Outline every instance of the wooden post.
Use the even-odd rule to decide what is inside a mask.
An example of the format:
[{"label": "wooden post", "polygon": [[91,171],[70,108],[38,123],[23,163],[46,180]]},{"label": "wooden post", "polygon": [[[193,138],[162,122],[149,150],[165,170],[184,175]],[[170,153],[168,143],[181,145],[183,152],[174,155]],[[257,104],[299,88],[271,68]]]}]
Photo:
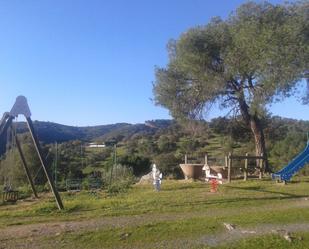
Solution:
[{"label": "wooden post", "polygon": [[225,168],[229,167],[228,166],[228,156],[225,155]]},{"label": "wooden post", "polygon": [[[259,179],[262,179],[263,175],[263,162],[264,160],[263,159],[259,159]],[[261,157],[263,157],[263,154],[261,154]]]},{"label": "wooden post", "polygon": [[5,112],[3,115],[3,116],[0,122],[0,131],[1,131],[3,127],[6,123],[7,120],[10,116],[8,112]]},{"label": "wooden post", "polygon": [[0,134],[0,140],[3,141],[3,138],[7,135],[6,133],[8,129],[12,124],[14,117],[11,116],[10,115],[6,121],[6,124],[5,122],[4,124],[5,120],[0,121],[2,122],[0,126],[1,126],[0,129],[1,127]]},{"label": "wooden post", "polygon": [[50,173],[47,168],[46,165],[45,159],[43,156],[40,145],[35,133],[32,121],[30,117],[28,117],[26,118],[28,126],[33,141],[42,166],[53,194],[56,200],[57,205],[59,210],[60,210],[64,209],[64,207],[60,196],[52,180]]},{"label": "wooden post", "polygon": [[205,165],[209,166],[208,165],[208,154],[206,152],[205,157]]},{"label": "wooden post", "polygon": [[17,137],[17,134],[15,134],[15,138],[16,146],[18,150],[22,163],[24,169],[27,176],[27,178],[30,184],[32,190],[35,197],[38,198],[38,196],[37,192],[35,188],[35,186],[30,174],[29,169],[26,162],[24,155],[22,151],[21,146]]},{"label": "wooden post", "polygon": [[[247,181],[248,169],[248,158],[245,159],[244,175],[244,181]],[[246,153],[246,157],[248,157],[248,153]]]},{"label": "wooden post", "polygon": [[187,154],[185,154],[185,164],[187,164]]},{"label": "wooden post", "polygon": [[229,153],[228,160],[228,183],[232,182],[231,181],[231,174],[232,160],[231,155],[233,154]]}]

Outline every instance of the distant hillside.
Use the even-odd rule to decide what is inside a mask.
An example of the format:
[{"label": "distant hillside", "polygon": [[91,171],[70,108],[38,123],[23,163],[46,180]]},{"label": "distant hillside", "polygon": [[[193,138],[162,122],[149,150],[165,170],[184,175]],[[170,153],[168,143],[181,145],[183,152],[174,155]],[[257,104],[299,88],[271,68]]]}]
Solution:
[{"label": "distant hillside", "polygon": [[[104,141],[113,139],[120,140],[125,140],[129,139],[132,135],[153,135],[157,130],[166,128],[170,126],[173,122],[172,120],[153,120],[151,121],[146,121],[145,124],[136,124],[120,123],[105,125],[82,127],[69,126],[50,122],[34,121],[34,126],[37,132],[39,138],[41,142],[47,143],[60,142],[64,142],[72,140],[93,141],[93,140],[100,141]],[[20,122],[17,127],[18,133],[23,133],[28,131],[26,123]]]},{"label": "distant hillside", "polygon": [[[117,141],[118,145],[116,149],[117,155],[117,162],[133,170],[134,175],[139,176],[149,171],[151,163],[156,163],[165,175],[172,175],[176,177],[183,177],[178,165],[183,162],[186,154],[190,163],[203,163],[205,154],[208,154],[209,163],[213,165],[224,165],[224,156],[231,152],[236,155],[255,154],[255,146],[250,129],[237,119],[229,119],[225,117],[218,117],[209,122],[189,123],[179,124],[172,120],[157,120],[147,121],[143,124],[134,124],[122,123],[89,127],[79,127],[69,126],[48,122],[33,122],[40,141],[49,145],[43,148],[49,152],[49,161],[51,165],[55,154],[54,142],[58,141],[59,163],[59,172],[58,177],[63,181],[69,177],[80,177],[84,174],[97,170],[107,173],[115,160],[113,150],[110,146],[96,150],[81,146],[84,142],[94,141],[99,142],[106,142]],[[268,152],[269,163],[274,171],[279,170],[304,149],[307,141],[307,133],[309,129],[309,122],[278,117],[270,117],[264,120],[263,124]],[[0,176],[2,168],[5,173],[17,171],[24,175],[21,167],[17,167],[19,162],[13,155],[0,159]],[[24,136],[20,140],[27,148],[25,152],[29,159],[33,160],[33,146],[29,146],[30,136]],[[18,133],[27,132],[25,123],[18,123]],[[236,167],[243,167],[243,161],[238,161],[232,164]],[[254,169],[254,161],[249,161],[250,167]],[[302,173],[309,174],[308,166]],[[39,168],[39,163],[33,161],[33,165]]]}]

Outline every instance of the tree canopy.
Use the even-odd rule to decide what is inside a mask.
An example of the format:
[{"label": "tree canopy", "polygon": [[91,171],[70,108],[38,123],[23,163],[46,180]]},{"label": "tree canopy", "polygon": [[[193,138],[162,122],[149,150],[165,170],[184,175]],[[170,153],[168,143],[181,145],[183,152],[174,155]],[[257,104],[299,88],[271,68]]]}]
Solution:
[{"label": "tree canopy", "polygon": [[182,34],[179,39],[170,41],[168,45],[169,63],[165,68],[157,68],[155,74],[154,93],[156,103],[169,109],[172,115],[177,118],[196,119],[201,119],[214,103],[219,103],[221,107],[228,108],[236,114],[241,114],[244,120],[250,127],[255,137],[257,148],[257,153],[265,153],[265,143],[262,129],[259,123],[260,118],[265,114],[267,104],[277,101],[289,96],[293,93],[301,79],[308,78],[309,46],[309,2],[304,2],[289,3],[281,5],[273,5],[267,2],[260,3],[250,2],[242,5],[225,20],[218,17],[213,18],[208,24],[192,28]]}]

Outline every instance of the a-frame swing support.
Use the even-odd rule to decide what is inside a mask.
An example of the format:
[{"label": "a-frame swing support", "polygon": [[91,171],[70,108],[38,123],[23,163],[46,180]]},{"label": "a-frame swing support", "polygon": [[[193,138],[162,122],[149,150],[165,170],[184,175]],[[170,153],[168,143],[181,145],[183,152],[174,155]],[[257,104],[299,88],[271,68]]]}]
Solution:
[{"label": "a-frame swing support", "polygon": [[17,137],[17,135],[15,135],[15,138],[16,146],[18,150],[22,163],[24,169],[27,176],[27,178],[31,187],[33,193],[36,198],[38,198],[38,195],[36,190],[35,187],[34,183],[30,174],[28,166],[23,153],[21,147],[20,143]]},{"label": "a-frame swing support", "polygon": [[[12,121],[19,115],[25,116],[30,133],[37,153],[43,169],[46,176],[51,189],[56,201],[59,210],[62,210],[64,207],[60,196],[56,188],[49,172],[46,166],[47,165],[44,157],[42,151],[40,144],[33,126],[33,123],[31,119],[31,113],[28,105],[27,100],[24,96],[18,96],[14,105],[12,109],[9,113],[5,113],[2,118],[0,122],[0,141],[3,141],[8,129],[12,125]],[[21,158],[22,164],[35,197],[38,197],[37,193],[24,156],[19,142],[17,137],[15,134],[15,140],[17,148]]]}]

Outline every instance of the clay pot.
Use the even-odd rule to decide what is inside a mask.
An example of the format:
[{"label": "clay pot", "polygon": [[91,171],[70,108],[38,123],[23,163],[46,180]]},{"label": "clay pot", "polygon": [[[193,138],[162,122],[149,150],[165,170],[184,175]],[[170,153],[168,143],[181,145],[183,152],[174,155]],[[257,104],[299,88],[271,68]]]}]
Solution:
[{"label": "clay pot", "polygon": [[180,166],[186,179],[197,179],[204,178],[205,176],[205,171],[202,170],[204,165],[205,164],[180,164]]}]

